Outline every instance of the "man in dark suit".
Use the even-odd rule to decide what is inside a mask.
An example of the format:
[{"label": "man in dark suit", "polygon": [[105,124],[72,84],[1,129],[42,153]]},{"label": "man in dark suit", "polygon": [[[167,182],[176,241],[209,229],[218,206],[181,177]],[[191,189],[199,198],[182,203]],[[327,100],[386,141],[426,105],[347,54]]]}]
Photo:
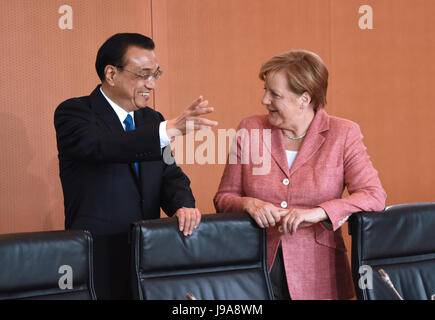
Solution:
[{"label": "man in dark suit", "polygon": [[139,34],[116,34],[107,40],[98,51],[96,62],[97,73],[102,82],[90,95],[65,101],[57,107],[54,118],[59,155],[60,175],[64,196],[66,229],[81,229],[90,231],[94,239],[94,276],[97,299],[117,299],[130,298],[130,252],[127,232],[134,221],[160,218],[160,207],[169,216],[177,216],[180,230],[186,236],[190,235],[200,222],[201,215],[195,204],[189,179],[176,164],[168,164],[163,160],[164,148],[170,148],[169,143],[172,138],[186,133],[186,121],[193,121],[195,130],[213,126],[218,123],[198,116],[214,111],[201,96],[177,118],[165,121],[161,114],[147,107],[150,94],[162,72],[159,67],[154,51],[154,42],[149,38]]}]

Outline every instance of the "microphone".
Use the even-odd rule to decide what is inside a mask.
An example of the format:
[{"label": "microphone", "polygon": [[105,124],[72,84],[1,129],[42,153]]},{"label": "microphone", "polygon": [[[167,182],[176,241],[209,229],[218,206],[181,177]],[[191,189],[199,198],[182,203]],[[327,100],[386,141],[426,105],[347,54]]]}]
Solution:
[{"label": "microphone", "polygon": [[382,269],[379,269],[378,271],[382,278],[385,283],[392,289],[395,294],[400,300],[404,300],[395,288],[387,273]]},{"label": "microphone", "polygon": [[186,296],[188,299],[189,300],[197,300],[195,296],[191,293],[187,293]]}]

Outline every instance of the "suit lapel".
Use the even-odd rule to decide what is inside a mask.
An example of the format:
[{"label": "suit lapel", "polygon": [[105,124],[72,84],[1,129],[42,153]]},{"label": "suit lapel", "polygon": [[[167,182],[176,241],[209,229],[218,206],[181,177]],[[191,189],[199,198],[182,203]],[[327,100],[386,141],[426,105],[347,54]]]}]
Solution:
[{"label": "suit lapel", "polygon": [[142,109],[134,112],[134,116],[135,128],[142,126],[144,123],[145,122],[143,118],[143,109]]},{"label": "suit lapel", "polygon": [[[125,131],[116,113],[113,109],[109,103],[102,94],[100,90],[100,85],[90,94],[92,108],[95,112],[103,121],[111,132],[123,132]],[[128,164],[131,173],[135,181],[138,188],[138,191],[141,190],[140,180],[138,178],[135,172],[135,168],[133,162]],[[135,125],[136,123],[136,111],[135,113]],[[140,162],[139,164],[139,175],[140,173]]]},{"label": "suit lapel", "polygon": [[288,164],[284,145],[284,141],[282,133],[280,128],[275,127],[269,127],[271,130],[271,143],[270,145],[262,143],[264,147],[265,145],[267,150],[271,156],[271,157],[276,163],[283,173],[289,178]]},{"label": "suit lapel", "polygon": [[91,93],[91,102],[93,110],[95,111],[104,122],[110,130],[112,132],[121,131],[125,131],[116,113],[110,105],[109,103],[104,97],[100,91],[100,85]]},{"label": "suit lapel", "polygon": [[290,170],[289,174],[290,176],[308,161],[319,150],[321,146],[324,142],[325,138],[321,133],[329,129],[329,121],[327,113],[323,109],[319,109],[316,113],[314,118],[308,130],[307,134],[295,159]]},{"label": "suit lapel", "polygon": [[[327,114],[323,109],[319,109],[316,113],[314,118],[308,130],[307,134],[295,159],[289,171],[283,136],[281,129],[274,127],[270,127],[270,125],[266,125],[265,128],[271,128],[271,146],[266,145],[269,153],[280,169],[288,178],[309,160],[311,159],[314,154],[318,151],[326,138],[321,133],[329,129],[329,119]],[[273,153],[271,149],[275,151]]]}]

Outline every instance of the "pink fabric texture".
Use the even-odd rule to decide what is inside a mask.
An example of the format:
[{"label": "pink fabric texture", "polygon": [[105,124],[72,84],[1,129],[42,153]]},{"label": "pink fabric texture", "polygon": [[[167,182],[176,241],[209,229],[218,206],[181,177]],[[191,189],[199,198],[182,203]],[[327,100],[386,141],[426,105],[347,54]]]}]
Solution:
[{"label": "pink fabric texture", "polygon": [[[248,133],[244,136],[240,134],[235,141],[233,152],[237,152],[237,163],[227,163],[214,202],[217,212],[243,212],[243,197],[253,197],[273,204],[278,207],[297,208],[307,209],[320,206],[325,210],[334,229],[330,230],[321,223],[299,230],[293,235],[283,234],[278,226],[267,228],[268,247],[268,265],[270,270],[279,243],[281,240],[288,287],[292,299],[348,299],[354,295],[354,291],[346,249],[340,228],[352,213],[360,211],[378,211],[384,209],[386,196],[377,173],[366,151],[359,126],[352,121],[328,115],[325,110],[320,109],[315,116],[292,166],[289,171],[284,146],[284,138],[281,130],[269,124],[267,115],[257,115],[242,119],[237,131]],[[266,161],[270,159],[269,170],[264,174],[258,174],[258,167],[268,168],[259,162],[259,154]],[[346,186],[350,196],[341,197]],[[259,139],[253,139],[254,133],[260,132]],[[260,151],[252,152],[256,148]]]}]

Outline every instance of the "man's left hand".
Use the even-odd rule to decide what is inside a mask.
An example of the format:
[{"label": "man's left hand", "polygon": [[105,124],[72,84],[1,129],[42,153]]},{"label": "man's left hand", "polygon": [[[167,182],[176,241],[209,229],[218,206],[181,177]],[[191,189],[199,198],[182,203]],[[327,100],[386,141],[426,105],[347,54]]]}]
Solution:
[{"label": "man's left hand", "polygon": [[200,222],[201,218],[201,214],[198,208],[183,208],[185,207],[178,209],[174,215],[177,217],[179,225],[179,229],[184,235],[185,236],[191,235],[193,232],[198,226]]}]

